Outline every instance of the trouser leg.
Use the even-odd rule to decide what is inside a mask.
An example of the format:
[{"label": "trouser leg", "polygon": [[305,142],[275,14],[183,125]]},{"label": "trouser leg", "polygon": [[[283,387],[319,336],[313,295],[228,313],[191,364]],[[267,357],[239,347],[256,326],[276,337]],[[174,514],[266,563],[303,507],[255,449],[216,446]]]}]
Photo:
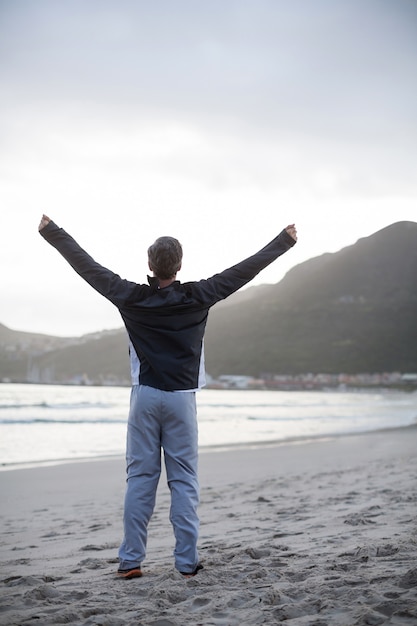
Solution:
[{"label": "trouser leg", "polygon": [[119,550],[119,569],[129,569],[140,566],[146,555],[147,527],[155,505],[156,492],[161,470],[161,449],[159,417],[160,406],[158,391],[148,387],[134,386],[131,393],[131,400],[128,425],[126,453],[127,469],[127,483],[124,512],[124,538]]},{"label": "trouser leg", "polygon": [[181,572],[192,572],[198,564],[198,555],[197,546],[199,527],[199,520],[197,510],[199,502],[198,465],[198,436],[195,393],[191,392],[183,393],[165,393],[164,418],[162,433],[162,445],[164,450],[167,479],[171,494],[171,500],[170,519],[174,530],[175,540],[175,567]]}]

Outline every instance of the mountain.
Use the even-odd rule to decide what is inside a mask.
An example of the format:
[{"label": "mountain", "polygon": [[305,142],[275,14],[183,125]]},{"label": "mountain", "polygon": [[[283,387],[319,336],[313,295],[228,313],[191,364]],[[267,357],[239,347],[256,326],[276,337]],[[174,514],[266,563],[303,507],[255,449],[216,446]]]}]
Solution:
[{"label": "mountain", "polygon": [[[257,377],[262,374],[390,372],[417,372],[417,222],[398,222],[335,253],[328,253],[309,260],[295,267],[277,284],[249,288],[216,305],[210,313],[205,342],[207,371],[213,376],[224,374],[239,374]],[[124,330],[106,331],[77,338],[59,338],[13,331],[0,324],[0,379],[40,382],[92,380],[96,382],[127,384],[129,379],[126,334]]]},{"label": "mountain", "polygon": [[280,283],[264,288],[259,298],[255,287],[251,299],[242,302],[239,293],[212,310],[206,334],[206,356],[208,369],[214,376],[224,372],[257,375],[262,372],[298,374],[306,372],[351,373],[379,371],[417,371],[417,224],[413,222],[398,222],[336,253],[319,256],[303,263],[290,270]]},{"label": "mountain", "polygon": [[128,345],[125,329],[115,330],[107,330],[78,337],[66,338],[15,331],[0,324],[0,380],[10,380],[14,382],[65,382],[82,383],[86,381],[93,381],[99,383],[129,384]]}]

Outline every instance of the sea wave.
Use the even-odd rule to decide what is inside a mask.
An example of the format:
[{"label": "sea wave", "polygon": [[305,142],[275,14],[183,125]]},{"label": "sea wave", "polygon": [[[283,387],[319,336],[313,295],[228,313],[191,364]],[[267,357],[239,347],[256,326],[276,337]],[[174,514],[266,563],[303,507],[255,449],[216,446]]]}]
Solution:
[{"label": "sea wave", "polygon": [[17,425],[40,424],[97,424],[122,424],[127,422],[126,418],[122,419],[112,418],[101,418],[93,417],[88,419],[72,418],[49,418],[45,417],[41,418],[33,418],[30,417],[26,418],[16,418],[18,419],[10,418],[0,419],[0,425]]},{"label": "sea wave", "polygon": [[85,401],[81,402],[59,403],[52,403],[43,401],[43,402],[24,404],[26,403],[10,403],[0,404],[0,411],[4,410],[17,409],[56,409],[60,410],[83,409],[87,408],[96,409],[96,408],[103,409],[112,408],[113,404],[101,402],[91,402]]},{"label": "sea wave", "polygon": [[[255,391],[207,390],[198,395],[198,415],[200,444],[201,448],[240,445],[258,445],[261,441],[272,442],[330,436],[396,427],[405,427],[417,421],[417,393],[385,392],[352,393]],[[13,385],[3,384],[0,388],[0,464],[50,462],[56,459],[89,458],[117,453],[124,455],[126,442],[126,429],[129,407],[129,391],[125,388],[103,388]]]}]

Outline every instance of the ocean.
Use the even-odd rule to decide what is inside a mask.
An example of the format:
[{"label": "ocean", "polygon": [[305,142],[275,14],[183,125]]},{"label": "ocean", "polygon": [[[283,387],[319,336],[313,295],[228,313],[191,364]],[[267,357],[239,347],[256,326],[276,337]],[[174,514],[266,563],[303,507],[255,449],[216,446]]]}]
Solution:
[{"label": "ocean", "polygon": [[[202,390],[197,394],[200,451],[239,445],[243,446],[258,445],[272,442],[297,441],[408,426],[417,423],[417,393],[388,390],[354,391],[296,391]],[[0,469],[11,469],[24,466],[62,462],[72,460],[124,455],[130,389],[126,387],[112,387],[0,384]]]}]

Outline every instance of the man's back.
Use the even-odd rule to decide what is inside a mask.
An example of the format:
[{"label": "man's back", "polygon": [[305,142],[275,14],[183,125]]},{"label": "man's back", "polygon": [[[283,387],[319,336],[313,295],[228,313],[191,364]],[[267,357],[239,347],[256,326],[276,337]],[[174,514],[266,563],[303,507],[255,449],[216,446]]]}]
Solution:
[{"label": "man's back", "polygon": [[145,385],[167,391],[183,391],[196,389],[204,384],[203,371],[204,367],[203,338],[209,309],[217,302],[227,297],[248,283],[263,269],[295,244],[295,240],[285,229],[260,251],[237,264],[207,279],[183,284],[173,279],[162,281],[154,277],[149,279],[150,285],[140,284],[126,280],[99,264],[68,234],[50,220],[40,231],[42,236],[62,254],[80,276],[119,309],[131,342],[131,360],[134,383]]}]

